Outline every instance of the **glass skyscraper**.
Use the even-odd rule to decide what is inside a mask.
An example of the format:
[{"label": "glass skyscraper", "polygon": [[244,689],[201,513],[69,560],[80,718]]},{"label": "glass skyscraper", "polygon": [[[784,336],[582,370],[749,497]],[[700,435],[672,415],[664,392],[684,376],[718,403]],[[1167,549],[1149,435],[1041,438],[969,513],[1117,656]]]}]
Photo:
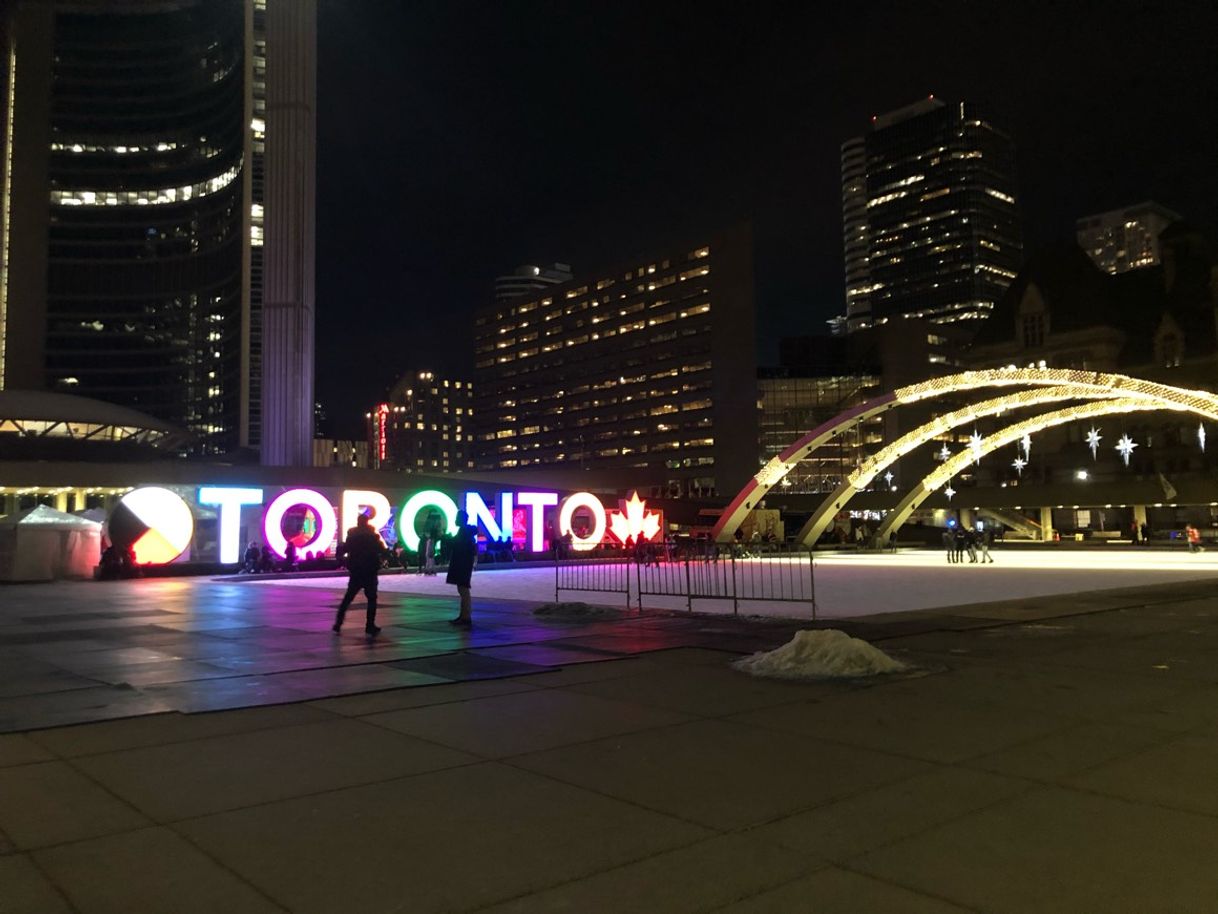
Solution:
[{"label": "glass skyscraper", "polygon": [[[4,268],[0,277],[0,388],[46,389],[101,399],[140,410],[193,432],[198,454],[262,448],[265,463],[311,463],[313,206],[312,104],[315,31],[314,0],[98,0],[92,3],[16,0],[0,10],[3,50],[0,241]],[[267,83],[268,39],[279,50],[278,85]],[[267,458],[267,447],[300,438],[291,456],[281,446]]]},{"label": "glass skyscraper", "polygon": [[986,318],[1021,266],[1022,244],[1015,188],[1014,148],[1011,139],[970,103],[948,104],[932,97],[873,119],[869,132],[842,145],[843,219],[848,329],[857,330],[898,317],[918,317],[940,324]]}]

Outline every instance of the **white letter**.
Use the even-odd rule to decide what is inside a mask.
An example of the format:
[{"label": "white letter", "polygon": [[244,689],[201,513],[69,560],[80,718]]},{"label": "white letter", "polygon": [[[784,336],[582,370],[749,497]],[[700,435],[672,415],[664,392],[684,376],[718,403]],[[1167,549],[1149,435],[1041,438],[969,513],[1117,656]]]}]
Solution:
[{"label": "white letter", "polygon": [[222,564],[235,564],[241,560],[240,537],[240,510],[242,506],[261,505],[263,498],[263,490],[258,488],[216,487],[201,487],[198,491],[198,504],[218,507],[219,549],[219,557]]},{"label": "white letter", "polygon": [[543,552],[544,546],[543,509],[548,506],[556,506],[558,502],[558,494],[553,492],[519,492],[516,496],[516,501],[519,506],[530,508],[530,549],[534,552]]}]

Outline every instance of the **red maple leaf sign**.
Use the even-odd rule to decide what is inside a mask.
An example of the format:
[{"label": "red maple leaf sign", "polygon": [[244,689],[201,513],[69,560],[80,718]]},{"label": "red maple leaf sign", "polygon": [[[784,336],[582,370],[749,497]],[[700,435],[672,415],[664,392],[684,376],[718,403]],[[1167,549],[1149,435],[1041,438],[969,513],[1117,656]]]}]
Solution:
[{"label": "red maple leaf sign", "polygon": [[644,541],[651,541],[660,534],[662,516],[660,512],[646,510],[646,502],[640,498],[635,490],[629,500],[623,502],[624,511],[610,511],[608,515],[611,535],[623,544],[631,537],[635,542]]}]

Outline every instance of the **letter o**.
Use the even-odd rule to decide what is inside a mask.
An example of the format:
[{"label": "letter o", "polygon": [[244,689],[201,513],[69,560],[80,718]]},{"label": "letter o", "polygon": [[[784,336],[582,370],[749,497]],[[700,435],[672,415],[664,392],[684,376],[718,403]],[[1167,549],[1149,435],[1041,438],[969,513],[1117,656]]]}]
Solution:
[{"label": "letter o", "polygon": [[266,544],[281,558],[285,556],[288,543],[282,532],[282,520],[289,509],[298,505],[303,505],[313,510],[318,515],[318,530],[315,536],[299,548],[303,551],[318,545],[324,553],[328,549],[338,535],[338,522],[334,508],[327,498],[315,490],[300,488],[285,491],[275,498],[268,507],[264,516],[263,529]]},{"label": "letter o", "polygon": [[447,532],[454,535],[457,531],[456,516],[459,510],[455,501],[445,493],[435,490],[424,490],[414,494],[404,502],[399,512],[398,525],[399,540],[412,552],[417,552],[420,545],[420,539],[415,527],[415,521],[418,513],[425,506],[438,507],[445,518]]},{"label": "letter o", "polygon": [[[572,495],[563,501],[559,514],[558,525],[560,534],[564,535],[568,533],[572,534],[572,549],[576,551],[589,551],[596,548],[604,539],[607,526],[606,512],[599,499],[590,492],[580,492]],[[592,532],[586,537],[577,537],[572,528],[573,513],[580,508],[586,508],[592,513],[594,522]]]}]

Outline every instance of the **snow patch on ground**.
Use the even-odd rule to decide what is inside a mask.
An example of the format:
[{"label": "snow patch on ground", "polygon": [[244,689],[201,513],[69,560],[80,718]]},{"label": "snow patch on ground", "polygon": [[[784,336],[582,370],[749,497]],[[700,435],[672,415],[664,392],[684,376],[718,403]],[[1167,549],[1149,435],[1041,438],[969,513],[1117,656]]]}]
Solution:
[{"label": "snow patch on ground", "polygon": [[596,618],[615,618],[622,615],[622,611],[611,607],[594,605],[581,602],[551,602],[540,605],[533,610],[534,615],[543,617],[575,619]]},{"label": "snow patch on ground", "polygon": [[790,642],[771,651],[757,653],[733,662],[733,668],[755,676],[788,679],[852,678],[904,671],[907,665],[891,657],[865,641],[850,636],[839,630],[805,630],[797,632]]}]

